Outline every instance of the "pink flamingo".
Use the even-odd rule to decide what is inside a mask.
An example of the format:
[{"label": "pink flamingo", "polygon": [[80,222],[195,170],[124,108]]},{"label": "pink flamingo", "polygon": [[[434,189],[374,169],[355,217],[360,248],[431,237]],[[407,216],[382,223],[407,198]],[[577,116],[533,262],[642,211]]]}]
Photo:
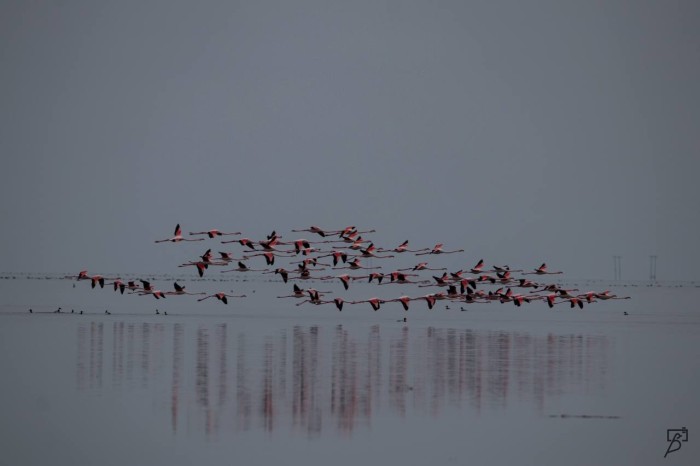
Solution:
[{"label": "pink flamingo", "polygon": [[121,294],[123,294],[126,288],[126,284],[120,279],[117,279],[110,283],[113,287],[114,291],[120,290]]},{"label": "pink flamingo", "polygon": [[396,257],[393,255],[378,255],[376,254],[377,250],[376,246],[372,243],[370,243],[370,245],[365,248],[360,250],[362,257],[377,258],[391,258]]},{"label": "pink flamingo", "polygon": [[[196,262],[191,262],[179,265],[178,267],[194,266],[198,269],[197,270],[199,277],[202,277],[204,273],[204,270],[208,269],[209,263],[204,261],[198,261]],[[218,265],[225,265],[225,263],[223,264],[215,264]]]},{"label": "pink flamingo", "polygon": [[390,250],[383,249],[379,249],[378,252],[395,252],[397,253],[410,252],[414,253],[427,251],[430,249],[428,248],[423,248],[415,250],[412,250],[408,249],[408,247],[409,241],[407,240],[405,241],[395,248]]},{"label": "pink flamingo", "polygon": [[446,268],[432,268],[428,267],[428,263],[426,262],[421,262],[413,267],[401,269],[397,270],[404,271],[408,270],[415,271],[426,270],[435,271],[439,271],[446,270]]},{"label": "pink flamingo", "polygon": [[258,256],[262,256],[264,257],[266,261],[266,265],[274,265],[275,261],[275,257],[290,257],[290,256],[283,254],[278,253],[280,252],[265,251],[267,252],[252,254],[245,257],[249,258]]},{"label": "pink flamingo", "polygon": [[551,308],[555,305],[563,303],[568,301],[570,304],[570,308],[574,308],[578,305],[579,308],[583,309],[584,303],[583,305],[583,300],[577,297],[569,297],[557,302],[555,300],[558,296],[554,293],[545,296],[549,307]]},{"label": "pink flamingo", "polygon": [[155,290],[151,289],[152,290],[145,290],[145,289],[137,293],[142,296],[149,295],[153,295],[155,299],[165,299],[166,297],[164,292],[159,290]]},{"label": "pink flamingo", "polygon": [[331,253],[323,255],[317,256],[317,259],[333,256],[333,266],[337,266],[338,262],[341,261],[345,264],[348,258],[348,254],[344,252],[335,250],[331,252]]},{"label": "pink flamingo", "polygon": [[390,277],[390,282],[384,283],[385,285],[394,284],[419,284],[426,283],[423,281],[415,282],[408,279],[407,276],[419,276],[416,274],[406,274],[402,272],[397,270],[386,274]]},{"label": "pink flamingo", "polygon": [[95,275],[89,277],[91,281],[91,288],[95,289],[95,286],[99,283],[100,288],[104,288],[105,280],[119,280],[120,278],[121,277],[107,278],[100,275]]},{"label": "pink flamingo", "polygon": [[299,285],[294,284],[293,289],[293,295],[277,296],[277,298],[287,298],[291,297],[296,298],[300,298],[304,297],[304,294],[305,290],[298,286]]},{"label": "pink flamingo", "polygon": [[435,276],[431,277],[436,281],[433,284],[419,285],[419,287],[434,286],[448,286],[449,284],[450,278],[447,273],[445,273],[440,277]]},{"label": "pink flamingo", "polygon": [[[271,274],[269,273],[279,274],[282,278],[284,283],[287,283],[288,279],[289,272],[286,269],[282,268],[277,268],[272,271],[266,271],[261,273],[266,274]],[[294,285],[295,287],[298,285]]]},{"label": "pink flamingo", "polygon": [[410,301],[419,299],[423,299],[421,298],[411,298],[407,296],[401,296],[401,297],[393,299],[387,300],[384,302],[400,302],[403,307],[405,311],[408,311]]},{"label": "pink flamingo", "polygon": [[237,240],[221,241],[222,244],[232,243],[237,242],[241,245],[245,247],[247,247],[252,250],[256,250],[253,241],[248,238],[242,238]]},{"label": "pink flamingo", "polygon": [[366,267],[361,265],[360,260],[360,259],[356,257],[356,258],[351,261],[347,263],[349,265],[346,267],[334,267],[332,268],[336,270],[341,269],[347,269],[356,270],[363,269],[367,270],[378,269],[382,267]]},{"label": "pink flamingo", "polygon": [[238,267],[234,269],[224,270],[220,271],[223,273],[236,271],[241,272],[247,272],[256,271],[263,272],[268,270],[266,269],[252,269],[242,262],[238,261]]},{"label": "pink flamingo", "polygon": [[460,249],[449,251],[447,251],[443,250],[443,244],[441,243],[437,243],[433,248],[433,249],[427,252],[418,253],[414,254],[417,256],[429,254],[449,254],[461,252],[464,252],[464,249]]},{"label": "pink flamingo", "polygon": [[226,298],[243,298],[247,296],[245,294],[241,295],[232,295],[221,292],[210,295],[208,295],[204,297],[197,300],[199,302],[213,297],[217,299],[225,304],[228,304],[228,299]]},{"label": "pink flamingo", "polygon": [[493,266],[495,272],[505,273],[506,272],[521,272],[524,270],[518,269],[510,269],[509,265],[501,266],[497,266]]},{"label": "pink flamingo", "polygon": [[175,229],[174,236],[170,238],[160,240],[156,240],[155,243],[170,242],[193,241],[204,241],[204,238],[187,239],[182,236],[182,231],[179,223]]},{"label": "pink flamingo", "polygon": [[[481,274],[487,272],[483,270],[485,264],[483,259],[480,259],[476,265],[469,270],[470,273],[475,274]],[[494,271],[490,271],[488,272],[493,272]]]},{"label": "pink flamingo", "polygon": [[349,304],[369,303],[373,309],[375,311],[379,310],[381,304],[386,302],[376,297],[365,300],[353,301],[348,301]]},{"label": "pink flamingo", "polygon": [[181,286],[176,282],[174,282],[174,287],[175,291],[166,292],[165,294],[172,295],[203,295],[207,293],[201,292],[194,293],[192,292],[188,292],[185,290],[185,286]]},{"label": "pink flamingo", "polygon": [[83,270],[78,273],[78,275],[71,275],[65,276],[62,278],[67,279],[72,279],[74,278],[79,281],[80,280],[86,280],[90,278],[87,270]]},{"label": "pink flamingo", "polygon": [[341,233],[342,230],[337,230],[333,231],[321,229],[320,227],[314,226],[312,224],[312,226],[306,229],[294,229],[290,231],[295,232],[309,232],[317,234],[321,236],[321,237],[325,237],[328,235],[333,235]]},{"label": "pink flamingo", "polygon": [[554,274],[560,274],[564,273],[560,271],[552,272],[548,272],[546,263],[542,263],[542,265],[534,270],[534,272],[526,272],[522,274],[524,275],[528,275],[533,274],[537,275]]},{"label": "pink flamingo", "polygon": [[189,235],[207,235],[211,239],[218,236],[231,235],[239,235],[242,233],[240,232],[221,232],[221,231],[217,229],[213,229],[211,230],[200,232],[189,232]]}]

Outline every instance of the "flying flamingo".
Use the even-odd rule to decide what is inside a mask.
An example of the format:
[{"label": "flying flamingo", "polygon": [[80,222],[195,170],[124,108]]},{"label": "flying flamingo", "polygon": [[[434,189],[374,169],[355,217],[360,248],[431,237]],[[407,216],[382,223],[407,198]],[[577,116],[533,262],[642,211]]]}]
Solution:
[{"label": "flying flamingo", "polygon": [[292,278],[289,279],[292,280],[296,280],[294,279],[303,280],[311,279],[316,278],[311,276],[311,270],[310,270],[305,267],[299,267],[298,269],[293,272],[298,273],[299,273],[299,276]]},{"label": "flying flamingo", "polygon": [[487,274],[478,275],[480,276],[475,279],[479,282],[483,282],[487,281],[493,284],[497,283],[496,282],[496,278],[491,276]]},{"label": "flying flamingo", "polygon": [[309,295],[309,299],[296,304],[296,306],[298,306],[302,305],[307,302],[313,304],[321,304],[320,293],[316,290],[312,289],[308,289],[306,290]]},{"label": "flying flamingo", "polygon": [[318,259],[331,256],[333,257],[333,266],[337,265],[339,261],[346,263],[348,256],[348,254],[344,252],[335,250],[331,252],[331,253],[323,255],[317,256],[317,260]]},{"label": "flying flamingo", "polygon": [[378,255],[376,254],[377,250],[376,246],[372,243],[370,243],[370,245],[365,248],[360,250],[361,254],[362,257],[377,258],[392,258],[396,256],[392,255]]},{"label": "flying flamingo", "polygon": [[610,294],[610,291],[606,290],[606,291],[594,294],[596,298],[601,300],[620,299],[631,299],[631,297],[629,296],[620,297],[616,295],[612,294]]},{"label": "flying flamingo", "polygon": [[378,269],[382,267],[366,267],[361,265],[359,258],[356,257],[356,258],[351,261],[347,263],[349,265],[346,267],[334,267],[332,268],[336,270],[341,269],[349,269],[353,270],[366,269],[364,270]]},{"label": "flying flamingo", "polygon": [[[289,263],[294,264],[303,264],[304,267],[308,267],[310,265],[316,267],[320,265],[323,266],[330,266],[330,264],[328,264],[322,263],[318,261],[318,258],[314,257],[312,258],[306,258],[300,261],[293,261]],[[321,268],[317,270],[324,270],[324,268]]]},{"label": "flying flamingo", "polygon": [[461,295],[464,299],[466,303],[489,303],[490,301],[483,291],[479,290],[480,291],[475,291],[469,288],[462,288],[462,295]]},{"label": "flying flamingo", "polygon": [[572,297],[566,298],[561,301],[555,301],[558,296],[554,293],[545,296],[549,307],[551,308],[555,305],[563,303],[568,301],[570,304],[570,308],[575,308],[577,304],[583,310],[583,300],[577,297]]},{"label": "flying flamingo", "polygon": [[204,254],[200,256],[201,260],[197,261],[192,261],[179,265],[179,267],[194,266],[198,264],[198,263],[202,263],[208,266],[209,265],[222,266],[227,265],[228,262],[223,260],[219,261],[213,261],[213,255],[210,248]]},{"label": "flying flamingo", "polygon": [[480,274],[488,272],[493,272],[496,270],[484,271],[483,269],[485,264],[483,259],[480,259],[476,265],[469,270],[470,273],[475,274]]},{"label": "flying flamingo", "polygon": [[277,252],[268,251],[260,253],[252,254],[246,257],[249,258],[258,256],[262,256],[264,257],[266,261],[266,265],[274,265],[275,259],[275,257],[290,257],[287,255],[281,254],[278,252]]},{"label": "flying flamingo", "polygon": [[189,292],[185,291],[185,287],[180,285],[176,282],[174,282],[174,287],[175,291],[166,292],[166,294],[171,295],[203,295],[207,293],[202,292],[192,293],[194,292]]},{"label": "flying flamingo", "polygon": [[524,271],[520,269],[513,270],[515,269],[509,269],[511,268],[507,265],[503,266],[496,266],[494,265],[493,267],[496,272],[502,272],[500,273],[511,272],[520,272]]},{"label": "flying flamingo", "polygon": [[146,295],[150,295],[154,296],[155,299],[161,299],[161,298],[165,299],[166,297],[164,292],[159,290],[144,290],[137,293],[142,296]]},{"label": "flying flamingo", "polygon": [[78,275],[71,275],[65,276],[62,278],[67,279],[72,279],[74,278],[79,281],[80,280],[85,280],[90,278],[87,270],[83,270],[78,273]]},{"label": "flying flamingo", "polygon": [[221,241],[222,244],[232,243],[237,242],[242,245],[242,246],[247,247],[252,250],[256,250],[253,241],[248,238],[242,238],[237,240]]},{"label": "flying flamingo", "polygon": [[287,297],[299,298],[304,297],[304,292],[306,291],[298,286],[298,285],[294,284],[293,289],[293,295],[277,296],[277,298],[289,298]]},{"label": "flying flamingo", "polygon": [[558,293],[563,296],[570,296],[569,292],[576,291],[580,291],[577,289],[565,289],[555,284],[551,284],[547,285],[544,285],[540,291],[545,292],[549,292]]},{"label": "flying flamingo", "polygon": [[546,263],[542,263],[542,265],[534,270],[534,272],[526,272],[522,274],[524,275],[528,275],[533,274],[537,275],[554,274],[560,274],[564,273],[560,271],[552,272],[548,272]]},{"label": "flying flamingo", "polygon": [[113,286],[114,291],[120,290],[121,294],[123,294],[126,288],[126,284],[121,280],[120,279],[116,279],[111,283]]},{"label": "flying flamingo", "polygon": [[197,300],[199,302],[213,297],[217,299],[225,304],[229,304],[227,298],[243,298],[247,296],[245,294],[241,295],[232,295],[221,292],[210,295],[208,295],[204,297]]},{"label": "flying flamingo", "polygon": [[343,285],[345,290],[348,290],[349,286],[349,282],[351,277],[347,274],[344,274],[339,276],[336,278],[340,279]]},{"label": "flying flamingo", "polygon": [[242,233],[240,232],[221,232],[220,230],[216,229],[212,229],[212,230],[200,232],[189,232],[189,235],[207,235],[211,239],[217,236],[230,235],[239,235]]},{"label": "flying flamingo", "polygon": [[[208,269],[209,263],[207,262],[202,261],[198,261],[196,262],[192,262],[179,265],[178,267],[195,266],[196,266],[198,273],[199,277],[202,277],[204,273],[204,270]],[[218,265],[225,265],[225,263],[221,263],[223,264],[215,264]]]},{"label": "flying flamingo", "polygon": [[518,294],[519,295],[515,295],[511,298],[515,306],[520,307],[524,302],[529,303],[531,302],[531,297],[526,295]]},{"label": "flying flamingo", "polygon": [[277,251],[276,246],[281,243],[279,243],[279,239],[277,236],[273,236],[265,240],[258,241],[258,244],[266,251]]},{"label": "flying flamingo", "polygon": [[365,278],[365,276],[351,276],[347,274],[343,274],[336,277],[333,276],[329,276],[321,277],[320,280],[332,280],[336,278],[340,280],[341,281],[346,291],[349,287],[350,280]]},{"label": "flying flamingo", "polygon": [[414,254],[417,256],[429,254],[448,254],[460,252],[464,252],[464,249],[460,249],[456,250],[448,251],[443,250],[443,245],[442,243],[438,243],[431,250],[427,252],[418,253]]},{"label": "flying flamingo", "polygon": [[619,297],[613,294],[608,290],[602,292],[598,292],[590,291],[582,295],[577,296],[586,299],[590,303],[595,302],[596,299],[604,300],[619,299],[632,299],[628,296],[623,297]]},{"label": "flying flamingo", "polygon": [[531,288],[535,289],[540,286],[540,285],[527,279],[522,278],[518,280],[519,285],[515,285],[522,288]]},{"label": "flying flamingo", "polygon": [[512,282],[514,280],[511,278],[511,274],[510,270],[505,272],[497,272],[496,274],[498,278],[497,281],[498,281],[503,284],[507,284]]},{"label": "flying flamingo", "polygon": [[306,303],[310,303],[315,305],[334,304],[338,310],[338,311],[342,311],[344,301],[341,297],[337,297],[332,300],[328,301],[324,301],[314,295],[314,297],[296,304],[298,306]]},{"label": "flying flamingo", "polygon": [[139,281],[142,283],[142,287],[143,291],[153,291],[154,289],[150,282],[140,279]]},{"label": "flying flamingo", "polygon": [[448,270],[445,268],[432,268],[428,267],[428,263],[426,262],[422,262],[412,267],[402,269],[398,269],[398,270],[403,271],[409,270],[413,271],[428,270],[433,271],[437,271]]},{"label": "flying flamingo", "polygon": [[395,284],[414,284],[425,283],[424,281],[416,282],[412,281],[407,278],[409,276],[419,276],[416,274],[406,274],[402,272],[397,270],[386,274],[390,277],[390,282],[384,284],[384,285]]},{"label": "flying flamingo", "polygon": [[405,311],[408,311],[409,307],[409,302],[413,300],[421,299],[423,298],[411,298],[407,296],[401,296],[401,297],[393,299],[387,300],[384,302],[400,302],[402,305]]},{"label": "flying flamingo", "polygon": [[418,299],[425,299],[426,302],[429,310],[433,309],[437,299],[435,295],[431,294],[423,296],[422,297]]},{"label": "flying flamingo", "polygon": [[360,234],[367,233],[373,233],[376,231],[373,229],[361,231],[358,231],[356,227],[354,226],[347,226],[339,235],[340,237],[347,238]]},{"label": "flying flamingo", "polygon": [[372,272],[367,275],[355,276],[350,276],[349,278],[354,281],[363,279],[368,278],[368,283],[370,283],[374,280],[378,280],[376,281],[381,284],[381,282],[384,278],[384,274],[382,273],[376,272]]},{"label": "flying flamingo", "polygon": [[365,300],[355,301],[348,301],[349,304],[369,303],[373,309],[375,311],[380,310],[379,309],[381,305],[384,301],[376,297]]},{"label": "flying flamingo", "polygon": [[447,273],[444,273],[441,277],[433,276],[431,277],[436,281],[433,284],[419,285],[419,287],[434,286],[448,286],[450,278]]},{"label": "flying flamingo", "polygon": [[[250,256],[242,256],[241,258],[237,258],[233,257],[232,253],[219,251],[219,256],[217,261],[212,261],[211,253],[208,259],[210,261],[210,265],[225,265],[233,261],[237,261],[248,260]],[[192,265],[191,263],[187,265]]]},{"label": "flying flamingo", "polygon": [[460,285],[461,293],[464,294],[466,290],[467,291],[475,290],[476,288],[476,280],[464,278],[460,280]]},{"label": "flying flamingo", "polygon": [[170,242],[193,241],[204,241],[204,238],[188,239],[183,237],[181,228],[179,223],[175,229],[174,236],[170,238],[160,240],[156,240],[155,243]]},{"label": "flying flamingo", "polygon": [[428,248],[423,248],[415,250],[412,250],[408,249],[408,247],[409,241],[407,240],[405,241],[395,248],[390,250],[383,249],[379,249],[378,252],[395,252],[397,253],[410,252],[414,253],[427,251],[430,249]]},{"label": "flying flamingo", "polygon": [[105,280],[119,280],[120,278],[121,277],[107,278],[100,275],[95,275],[89,277],[91,281],[91,288],[95,288],[96,284],[100,283],[99,284],[100,288],[104,288]]},{"label": "flying flamingo", "polygon": [[252,269],[242,262],[238,261],[238,267],[234,269],[224,270],[220,271],[223,273],[236,271],[240,272],[261,271],[259,272],[267,271],[267,269]]},{"label": "flying flamingo", "polygon": [[313,249],[311,245],[314,244],[333,243],[338,241],[325,240],[315,241],[311,241],[301,238],[293,241],[283,242],[278,242],[279,245],[293,245],[295,249],[293,251],[297,254],[304,250]]},{"label": "flying flamingo", "polygon": [[[279,274],[282,278],[284,283],[287,283],[288,279],[288,275],[289,273],[286,269],[282,268],[277,268],[272,271],[266,271],[261,273],[266,274],[271,274],[269,273]],[[294,285],[295,287],[298,285]]]},{"label": "flying flamingo", "polygon": [[294,229],[290,231],[295,232],[308,232],[317,234],[321,236],[321,237],[325,237],[328,235],[333,235],[341,233],[342,230],[334,230],[336,231],[325,230],[313,225],[306,229]]},{"label": "flying flamingo", "polygon": [[349,246],[348,245],[348,249],[355,250],[361,250],[362,248],[363,243],[368,242],[359,237]]},{"label": "flying flamingo", "polygon": [[139,289],[140,289],[139,285],[136,284],[135,281],[128,281],[126,285],[125,284],[125,289],[126,289],[133,293],[134,292]]}]

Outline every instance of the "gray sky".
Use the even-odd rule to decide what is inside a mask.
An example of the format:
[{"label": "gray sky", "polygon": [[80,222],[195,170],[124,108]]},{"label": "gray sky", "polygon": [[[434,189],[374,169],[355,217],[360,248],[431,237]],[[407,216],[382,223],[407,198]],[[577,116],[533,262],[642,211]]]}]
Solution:
[{"label": "gray sky", "polygon": [[459,268],[478,261],[531,268],[544,261],[571,277],[613,278],[612,254],[623,255],[624,279],[646,279],[650,254],[658,254],[658,279],[700,279],[698,238],[700,189],[696,180],[700,166],[700,9],[694,1],[574,2],[550,1],[371,1],[184,2],[180,1],[3,1],[0,17],[0,198],[0,271],[173,271],[181,259],[201,253],[202,245],[153,244],[153,240],[169,236],[178,221],[185,231],[213,228],[240,230],[253,238],[315,224],[331,229],[348,225],[376,228],[375,243],[389,248],[408,238],[413,246],[465,247],[465,255],[441,263]]}]

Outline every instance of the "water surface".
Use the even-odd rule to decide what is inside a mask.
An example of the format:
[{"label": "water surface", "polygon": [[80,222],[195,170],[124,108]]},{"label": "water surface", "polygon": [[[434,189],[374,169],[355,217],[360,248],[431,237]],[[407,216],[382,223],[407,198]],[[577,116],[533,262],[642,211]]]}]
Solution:
[{"label": "water surface", "polygon": [[[64,282],[46,281],[28,300],[20,288],[37,286],[29,280],[3,287],[5,303],[0,311],[2,436],[5,454],[12,464],[252,464],[348,464],[385,462],[408,464],[593,464],[696,464],[699,446],[691,438],[699,423],[700,314],[692,301],[699,295],[696,288],[637,288],[618,291],[636,296],[631,300],[603,303],[580,310],[486,305],[463,312],[438,306],[432,311],[417,306],[406,313],[397,306],[374,312],[367,306],[338,312],[331,306],[295,307],[293,301],[264,299],[253,294],[254,285],[248,284],[250,298],[228,306],[180,301],[166,305],[138,297],[128,302],[114,294],[85,299]],[[664,461],[666,429],[688,427],[691,440]],[[51,302],[62,305],[64,311],[57,315]],[[84,315],[65,312],[82,306]]]}]

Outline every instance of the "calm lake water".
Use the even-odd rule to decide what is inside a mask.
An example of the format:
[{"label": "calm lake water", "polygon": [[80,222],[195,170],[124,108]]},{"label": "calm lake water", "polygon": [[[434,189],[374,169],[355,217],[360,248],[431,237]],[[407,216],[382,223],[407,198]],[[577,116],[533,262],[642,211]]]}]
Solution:
[{"label": "calm lake water", "polygon": [[[139,465],[232,464],[399,464],[416,465],[507,464],[700,464],[700,441],[694,440],[700,429],[700,289],[695,287],[624,287],[611,290],[634,299],[599,303],[580,310],[561,306],[551,310],[539,302],[522,308],[497,304],[469,306],[467,312],[440,303],[431,311],[417,303],[407,312],[388,304],[375,313],[369,306],[355,306],[338,313],[333,306],[294,306],[299,301],[263,298],[252,282],[232,286],[249,295],[226,306],[213,299],[198,304],[193,297],[172,297],[165,302],[72,286],[73,281],[17,279],[0,281],[0,394],[3,464]],[[667,429],[688,429],[688,441],[665,459]],[[272,293],[285,294],[289,287],[278,284]]]}]

